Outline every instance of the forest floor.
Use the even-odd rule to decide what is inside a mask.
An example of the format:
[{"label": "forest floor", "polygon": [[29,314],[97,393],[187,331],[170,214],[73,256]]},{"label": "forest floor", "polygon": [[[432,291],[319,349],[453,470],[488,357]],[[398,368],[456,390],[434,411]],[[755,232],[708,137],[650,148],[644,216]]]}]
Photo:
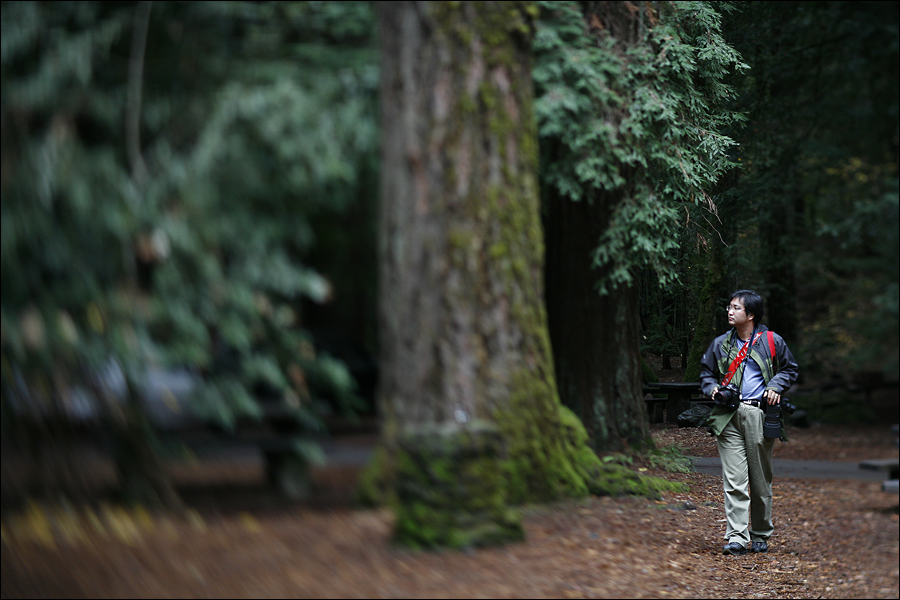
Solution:
[{"label": "forest floor", "polygon": [[[775,532],[767,555],[722,556],[724,517],[720,477],[698,473],[667,473],[648,467],[646,472],[689,484],[689,492],[666,494],[662,500],[598,497],[523,509],[526,541],[498,548],[432,553],[406,551],[390,544],[391,516],[387,511],[354,509],[350,496],[359,467],[337,467],[317,471],[318,501],[302,506],[281,501],[263,486],[260,465],[225,463],[184,468],[179,474],[182,493],[190,509],[186,516],[176,517],[102,504],[94,507],[34,505],[4,518],[2,537],[2,597],[335,597],[706,598],[898,598],[898,495],[883,492],[875,481],[777,478],[774,483]],[[776,457],[852,460],[898,456],[884,425],[861,427],[824,426],[792,432],[792,442],[776,448]],[[659,445],[677,444],[687,455],[713,455],[716,446],[704,430],[656,427],[654,435]]]},{"label": "forest floor", "polygon": [[[390,544],[391,516],[388,511],[355,508],[351,497],[359,466],[341,465],[315,470],[316,500],[298,506],[279,499],[265,487],[260,463],[225,461],[180,466],[176,476],[189,511],[178,517],[101,503],[91,506],[32,504],[21,511],[5,513],[2,525],[2,597],[290,597],[475,598],[898,598],[898,494],[884,493],[876,481],[774,478],[774,531],[768,553],[734,557],[721,555],[725,525],[720,476],[697,473],[670,473],[636,462],[644,472],[689,484],[688,492],[665,494],[661,500],[596,497],[522,509],[526,541],[497,548],[447,552],[412,552]],[[791,443],[776,446],[775,457],[855,462],[871,458],[896,458],[899,454],[888,423],[864,426],[824,425],[790,431]],[[715,442],[703,429],[656,426],[652,430],[658,446],[676,445],[687,456],[716,456]],[[346,438],[346,444],[370,445],[372,437]]]}]

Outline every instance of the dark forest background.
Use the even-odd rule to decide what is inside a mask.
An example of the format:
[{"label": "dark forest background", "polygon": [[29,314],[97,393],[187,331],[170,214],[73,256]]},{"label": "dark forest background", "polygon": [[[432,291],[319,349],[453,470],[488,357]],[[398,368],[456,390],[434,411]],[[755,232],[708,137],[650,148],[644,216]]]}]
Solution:
[{"label": "dark forest background", "polygon": [[[6,2],[2,4],[2,184],[2,403],[4,447],[64,439],[68,423],[102,417],[113,440],[154,439],[142,400],[149,374],[181,374],[193,383],[183,402],[191,414],[226,431],[262,417],[276,404],[299,424],[296,452],[313,461],[319,452],[309,438],[339,417],[375,415],[378,366],[376,221],[380,172],[379,33],[372,5],[364,2],[80,2],[66,3]],[[853,419],[873,418],[861,393],[898,380],[898,2],[738,2],[673,4],[678,15],[712,20],[695,38],[696,63],[723,69],[708,80],[723,89],[677,91],[687,107],[719,93],[724,100],[700,149],[720,158],[687,189],[664,189],[653,202],[637,205],[621,238],[599,239],[596,259],[626,266],[598,282],[597,295],[618,285],[635,285],[638,293],[622,296],[640,318],[640,351],[697,380],[701,352],[726,325],[724,308],[733,289],[756,288],[766,301],[766,324],[784,336],[799,361],[808,402],[826,419],[830,407],[851,401]],[[584,127],[575,110],[540,115],[542,193],[560,180],[547,151],[555,132]],[[548,2],[534,14],[538,41],[568,35]],[[537,89],[555,77],[552,44],[536,44],[533,69]],[[664,19],[645,27],[680,26],[648,3],[610,3],[631,7],[635,19]],[[130,445],[120,460],[151,472],[160,441],[149,455]],[[698,149],[671,128],[655,137],[673,135],[669,155]],[[603,8],[604,3],[581,3],[585,16]],[[636,171],[652,188],[655,176]],[[825,398],[835,388],[845,396]]]}]

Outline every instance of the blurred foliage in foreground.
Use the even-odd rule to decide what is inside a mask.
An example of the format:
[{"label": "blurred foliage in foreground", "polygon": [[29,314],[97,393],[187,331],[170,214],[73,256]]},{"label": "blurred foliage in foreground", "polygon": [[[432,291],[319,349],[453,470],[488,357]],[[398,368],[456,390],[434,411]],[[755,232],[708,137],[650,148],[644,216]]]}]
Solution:
[{"label": "blurred foliage in foreground", "polygon": [[[317,350],[303,318],[303,303],[327,303],[335,294],[333,284],[305,261],[317,240],[316,219],[331,219],[363,200],[362,174],[373,172],[378,142],[375,114],[378,75],[372,16],[366,3],[195,3],[17,2],[2,4],[2,326],[3,428],[7,430],[23,412],[48,416],[72,411],[72,388],[100,389],[99,374],[111,364],[119,364],[131,391],[146,377],[147,368],[188,368],[201,381],[188,402],[192,413],[228,429],[239,419],[260,417],[259,397],[280,401],[313,429],[325,413],[352,409],[358,399],[345,364]],[[89,397],[81,414],[106,415],[99,393]]]}]

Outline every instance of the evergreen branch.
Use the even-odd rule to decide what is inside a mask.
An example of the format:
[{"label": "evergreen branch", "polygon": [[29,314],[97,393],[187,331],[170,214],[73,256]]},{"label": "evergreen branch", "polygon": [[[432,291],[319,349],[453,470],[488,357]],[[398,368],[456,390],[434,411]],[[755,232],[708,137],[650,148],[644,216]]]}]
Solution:
[{"label": "evergreen branch", "polygon": [[139,3],[135,14],[131,52],[129,63],[126,117],[126,150],[131,167],[133,179],[139,188],[143,189],[147,179],[147,168],[140,149],[140,125],[144,60],[152,1],[144,1]]}]

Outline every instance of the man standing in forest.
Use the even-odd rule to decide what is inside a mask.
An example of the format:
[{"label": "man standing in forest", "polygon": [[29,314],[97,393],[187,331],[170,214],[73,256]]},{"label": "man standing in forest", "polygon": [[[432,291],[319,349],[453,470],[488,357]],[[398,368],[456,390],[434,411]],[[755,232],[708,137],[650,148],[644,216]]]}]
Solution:
[{"label": "man standing in forest", "polygon": [[707,423],[716,437],[722,465],[727,525],[723,553],[735,555],[768,551],[768,540],[774,529],[771,518],[773,465],[772,455],[775,438],[764,435],[764,423],[767,407],[780,405],[781,395],[792,386],[798,375],[798,366],[782,337],[769,331],[766,326],[758,324],[764,313],[763,301],[755,291],[741,290],[732,294],[727,310],[728,322],[733,328],[713,341],[702,357],[700,378],[703,392],[717,401]]}]

